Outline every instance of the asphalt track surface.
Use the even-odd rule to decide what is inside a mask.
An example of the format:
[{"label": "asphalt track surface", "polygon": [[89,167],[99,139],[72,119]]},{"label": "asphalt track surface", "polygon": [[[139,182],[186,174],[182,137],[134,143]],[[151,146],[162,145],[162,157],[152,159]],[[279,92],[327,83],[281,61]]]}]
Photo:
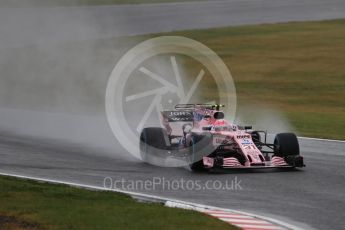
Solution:
[{"label": "asphalt track surface", "polygon": [[[305,228],[326,229],[344,229],[345,223],[345,143],[301,139],[302,152],[307,168],[295,171],[283,171],[271,170],[244,172],[240,171],[218,174],[196,174],[182,168],[161,168],[147,165],[126,154],[112,136],[104,118],[89,118],[47,114],[31,115],[21,111],[0,111],[0,172],[102,186],[105,177],[110,177],[114,180],[138,181],[143,180],[151,181],[155,178],[164,179],[168,184],[175,180],[196,181],[203,186],[210,180],[224,183],[233,180],[241,181],[241,190],[204,189],[187,191],[180,186],[178,189],[168,189],[158,185],[153,189],[140,189],[132,191],[164,196],[198,203],[246,211],[276,218]],[[8,23],[0,27],[0,45],[6,48],[38,43],[75,41],[109,37],[170,31],[186,29],[205,28],[237,25],[345,18],[345,0],[271,0],[253,1],[244,0],[234,1],[230,0],[198,3],[155,4],[132,6],[52,8],[48,9],[0,9],[0,21]],[[31,27],[40,21],[40,27]],[[116,187],[121,189],[121,183]]]},{"label": "asphalt track surface", "polygon": [[299,21],[322,20],[340,18],[345,18],[345,1],[341,0],[226,0],[222,1],[188,2],[180,3],[110,6],[72,7],[34,8],[0,8],[0,40],[2,45],[15,47],[29,44],[87,40],[92,39],[142,34],[191,29],[209,28],[240,25]]},{"label": "asphalt track surface", "polygon": [[[235,171],[220,173],[193,173],[184,168],[162,168],[148,165],[143,163],[131,156],[126,154],[113,137],[106,123],[105,119],[55,115],[44,115],[34,112],[29,112],[10,110],[1,110],[2,117],[0,127],[7,127],[7,131],[3,129],[0,136],[0,172],[50,179],[96,186],[103,186],[105,177],[110,177],[112,182],[125,180],[124,185],[120,182],[114,183],[113,188],[178,199],[186,201],[246,211],[275,218],[306,229],[342,229],[345,224],[345,167],[345,142],[335,142],[316,140],[300,139],[301,153],[305,158],[306,168],[292,171],[267,170],[245,171]],[[157,181],[153,190],[152,186],[145,187],[140,184],[136,187],[127,187],[137,181]],[[211,180],[224,186],[228,183],[230,189],[214,189],[211,184],[206,184]],[[237,190],[231,189],[230,183],[235,180],[241,181]],[[38,136],[45,136],[50,128],[50,138],[29,137],[30,133],[34,133]],[[81,135],[79,140],[72,134],[73,130]],[[58,140],[51,134],[55,132],[56,136],[67,138]],[[11,134],[8,130],[17,130]],[[186,181],[193,184],[188,187]],[[40,124],[45,124],[45,131]],[[72,143],[67,139],[75,139]],[[23,122],[23,116],[28,118]],[[26,135],[17,135],[22,132]],[[173,182],[182,180],[186,182]]]}]

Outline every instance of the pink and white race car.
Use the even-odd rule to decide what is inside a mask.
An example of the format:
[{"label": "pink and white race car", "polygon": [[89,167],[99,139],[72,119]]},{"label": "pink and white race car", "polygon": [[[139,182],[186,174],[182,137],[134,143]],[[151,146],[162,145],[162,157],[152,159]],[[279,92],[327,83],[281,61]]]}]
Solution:
[{"label": "pink and white race car", "polygon": [[140,140],[140,151],[142,159],[146,162],[157,165],[162,165],[167,158],[171,157],[185,161],[193,171],[200,171],[210,169],[233,168],[231,169],[260,168],[287,168],[304,167],[303,158],[300,154],[298,140],[295,134],[291,133],[281,133],[276,135],[273,144],[267,143],[267,132],[263,131],[253,131],[251,126],[245,126],[243,127],[233,124],[225,119],[224,113],[221,109],[223,105],[195,104],[180,104],[175,106],[175,111],[162,111],[162,127],[156,127],[144,128],[141,133]]}]

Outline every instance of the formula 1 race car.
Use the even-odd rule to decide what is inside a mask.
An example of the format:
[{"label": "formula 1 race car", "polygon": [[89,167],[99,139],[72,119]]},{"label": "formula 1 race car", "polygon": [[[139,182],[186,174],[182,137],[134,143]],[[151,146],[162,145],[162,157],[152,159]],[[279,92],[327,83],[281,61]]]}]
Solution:
[{"label": "formula 1 race car", "polygon": [[224,113],[221,109],[223,105],[199,104],[180,104],[175,106],[175,111],[165,111],[161,112],[162,118],[162,127],[143,128],[140,137],[140,151],[142,160],[151,164],[160,165],[169,157],[184,159],[193,171],[200,171],[210,169],[233,168],[287,168],[304,167],[303,158],[300,154],[298,140],[295,134],[291,133],[283,133],[277,134],[272,144],[267,143],[267,132],[263,131],[253,131],[251,126],[241,126],[233,124],[225,119]]}]

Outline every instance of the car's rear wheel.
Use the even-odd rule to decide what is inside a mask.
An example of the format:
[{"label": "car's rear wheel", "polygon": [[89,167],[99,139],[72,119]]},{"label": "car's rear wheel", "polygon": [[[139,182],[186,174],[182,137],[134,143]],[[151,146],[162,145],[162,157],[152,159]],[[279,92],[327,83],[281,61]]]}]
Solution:
[{"label": "car's rear wheel", "polygon": [[166,157],[166,153],[169,149],[170,145],[170,141],[166,130],[162,128],[156,127],[152,127],[150,128],[144,128],[141,133],[140,138],[140,154],[143,161],[148,163],[151,164],[158,165],[162,165],[164,162]]}]

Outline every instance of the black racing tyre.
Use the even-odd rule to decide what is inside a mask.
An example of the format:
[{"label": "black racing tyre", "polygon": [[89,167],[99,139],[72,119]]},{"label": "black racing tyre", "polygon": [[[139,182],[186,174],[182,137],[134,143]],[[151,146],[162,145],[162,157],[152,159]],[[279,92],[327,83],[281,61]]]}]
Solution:
[{"label": "black racing tyre", "polygon": [[192,134],[192,141],[190,149],[191,154],[190,163],[191,161],[190,168],[193,172],[207,171],[206,170],[204,166],[202,157],[206,155],[207,155],[207,153],[211,154],[213,149],[212,144],[212,137],[210,134],[206,133],[207,134]]},{"label": "black racing tyre", "polygon": [[199,172],[206,171],[206,168],[205,168],[202,160],[195,162],[191,164],[190,165],[190,169],[194,172]]},{"label": "black racing tyre", "polygon": [[274,141],[274,154],[277,156],[282,157],[293,156],[297,156],[300,154],[299,143],[297,137],[294,133],[279,133],[281,134],[277,134]]},{"label": "black racing tyre", "polygon": [[165,154],[169,149],[170,145],[170,141],[166,130],[162,128],[156,127],[153,127],[149,128],[144,128],[141,133],[140,138],[140,154],[143,161],[151,164],[158,165],[162,164],[163,163],[166,156]]}]

